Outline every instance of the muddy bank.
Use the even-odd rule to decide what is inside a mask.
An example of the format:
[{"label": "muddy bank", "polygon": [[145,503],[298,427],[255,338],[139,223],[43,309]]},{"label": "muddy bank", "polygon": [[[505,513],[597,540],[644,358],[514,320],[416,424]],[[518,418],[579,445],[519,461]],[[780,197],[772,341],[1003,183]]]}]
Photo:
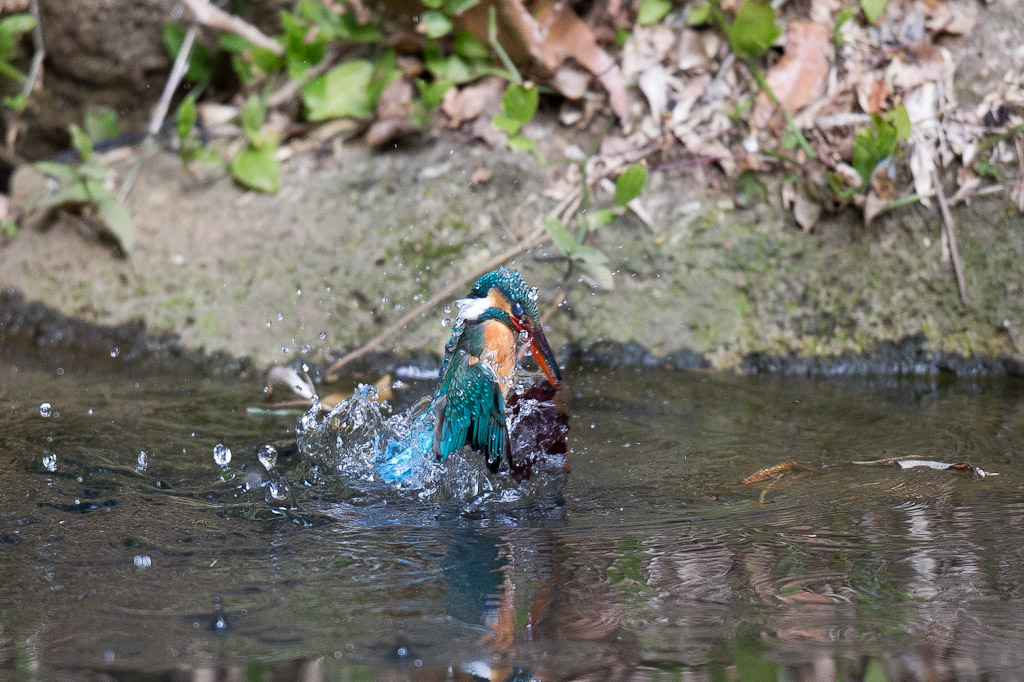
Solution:
[{"label": "muddy bank", "polygon": [[[451,281],[512,246],[553,203],[539,195],[558,170],[540,167],[528,156],[497,152],[460,140],[439,139],[378,154],[355,144],[342,152],[341,163],[301,155],[286,162],[281,194],[266,196],[241,191],[224,178],[206,181],[185,173],[175,156],[160,154],[147,161],[129,204],[138,226],[137,249],[127,260],[72,224],[58,224],[45,231],[25,230],[0,248],[0,284],[76,320],[116,327],[137,321],[159,338],[174,338],[181,348],[248,358],[259,367],[303,357],[317,362],[359,345]],[[653,220],[651,229],[631,215],[597,232],[597,245],[610,255],[616,284],[611,292],[576,285],[549,323],[549,340],[577,357],[621,361],[643,349],[644,362],[817,374],[845,365],[853,372],[876,371],[849,359],[888,357],[891,344],[901,341],[916,359],[878,362],[893,372],[954,368],[958,373],[1014,371],[1024,355],[1024,220],[1002,201],[990,198],[958,210],[958,240],[965,266],[969,304],[960,303],[952,270],[943,258],[937,209],[917,206],[882,217],[866,232],[853,212],[832,217],[810,234],[800,232],[769,190],[769,203],[742,210],[723,197],[712,168],[653,172],[643,201]],[[424,314],[382,352],[438,354],[447,335],[440,308]],[[512,261],[540,291],[543,306],[555,297],[565,266],[543,245]],[[471,187],[470,176],[481,165],[494,173],[489,184]]]}]

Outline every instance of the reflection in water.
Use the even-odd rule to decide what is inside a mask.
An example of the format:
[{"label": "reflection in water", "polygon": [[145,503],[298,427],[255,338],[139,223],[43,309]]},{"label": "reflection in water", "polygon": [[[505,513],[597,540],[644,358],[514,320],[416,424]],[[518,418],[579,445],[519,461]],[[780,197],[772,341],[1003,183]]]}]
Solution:
[{"label": "reflection in water", "polygon": [[[0,454],[7,464],[0,509],[0,677],[28,679],[215,680],[782,680],[1016,680],[1024,664],[1024,464],[1024,417],[1020,389],[926,392],[685,374],[581,376],[574,402],[573,470],[561,494],[506,503],[428,503],[317,475],[297,454],[282,449],[274,466],[302,509],[282,515],[268,503],[259,446],[279,440],[293,421],[244,416],[249,394],[212,382],[45,374],[22,370],[0,389]],[[971,462],[1001,475],[977,481],[940,472],[830,466],[844,461],[910,455]],[[800,473],[752,487],[738,484],[756,469],[793,459],[805,465]],[[234,453],[222,466],[210,456],[218,443]],[[44,465],[44,451],[57,454],[56,471]],[[42,401],[52,402],[53,416],[39,416]]]}]

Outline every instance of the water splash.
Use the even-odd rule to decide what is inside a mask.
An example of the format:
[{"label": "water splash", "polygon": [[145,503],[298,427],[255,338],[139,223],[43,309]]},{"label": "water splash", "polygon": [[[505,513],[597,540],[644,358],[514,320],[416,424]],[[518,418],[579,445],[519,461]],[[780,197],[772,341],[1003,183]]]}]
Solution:
[{"label": "water splash", "polygon": [[230,448],[218,442],[213,449],[213,458],[216,464],[221,467],[226,466],[231,462],[232,457],[232,453]]},{"label": "water splash", "polygon": [[[321,420],[319,404],[315,404],[300,420],[296,428],[299,451],[306,460],[326,475],[339,475],[386,494],[390,491],[414,494],[419,500],[432,502],[471,501],[475,504],[485,499],[513,502],[545,493],[556,479],[564,484],[564,477],[545,475],[526,482],[513,470],[490,471],[483,456],[466,448],[439,463],[433,452],[434,415],[427,396],[405,412],[391,416],[389,404],[377,401],[377,391],[373,386],[360,385],[353,396],[340,402]],[[520,419],[513,414],[509,427],[515,429]],[[533,434],[515,442],[533,442]]]},{"label": "water splash", "polygon": [[56,472],[57,468],[57,455],[49,450],[43,453],[42,462],[46,469],[51,472]]},{"label": "water splash", "polygon": [[53,411],[51,403],[47,401],[40,404],[39,408],[39,412],[41,417],[47,418],[52,417]]}]

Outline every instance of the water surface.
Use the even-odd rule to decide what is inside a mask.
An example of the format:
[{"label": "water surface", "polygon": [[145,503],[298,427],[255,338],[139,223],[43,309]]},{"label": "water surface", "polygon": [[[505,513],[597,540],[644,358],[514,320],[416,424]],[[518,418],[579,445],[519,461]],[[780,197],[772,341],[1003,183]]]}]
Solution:
[{"label": "water surface", "polygon": [[[102,371],[7,361],[0,367],[0,454],[4,469],[0,494],[0,679],[377,679],[1016,680],[1024,667],[1024,387],[1019,381],[939,386],[932,380],[832,383],[671,372],[572,368],[572,471],[563,488],[518,504],[428,503],[340,479],[317,480],[297,452],[282,448],[277,467],[295,495],[299,510],[276,511],[256,449],[266,443],[294,440],[295,416],[253,416],[245,408],[262,400],[259,383],[109,366]],[[1000,475],[978,478],[937,471],[847,465],[843,462],[909,456],[969,463]],[[791,461],[803,466],[780,480],[741,485],[758,469]],[[231,448],[231,462],[222,468],[213,459],[217,443]],[[414,384],[400,400],[428,391],[429,384]]]}]

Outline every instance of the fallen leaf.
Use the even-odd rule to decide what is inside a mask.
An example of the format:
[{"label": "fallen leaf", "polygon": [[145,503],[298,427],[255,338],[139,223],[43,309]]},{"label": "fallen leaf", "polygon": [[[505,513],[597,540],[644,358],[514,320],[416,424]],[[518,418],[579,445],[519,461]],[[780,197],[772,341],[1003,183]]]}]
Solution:
[{"label": "fallen leaf", "polygon": [[667,109],[668,96],[667,89],[667,74],[664,68],[659,64],[646,69],[638,78],[637,83],[648,102],[652,117],[658,120]]},{"label": "fallen leaf", "polygon": [[377,104],[376,112],[378,119],[384,119],[398,117],[409,117],[414,88],[411,82],[402,78],[393,81],[382,91]]},{"label": "fallen leaf", "polygon": [[954,66],[951,53],[945,48],[930,44],[921,44],[910,47],[892,60],[886,70],[886,78],[895,90],[906,91],[911,90],[927,82],[945,83],[951,80]]},{"label": "fallen leaf", "polygon": [[441,109],[449,117],[449,127],[457,128],[464,122],[482,116],[486,116],[489,125],[491,116],[498,111],[505,83],[501,78],[491,76],[460,89],[454,88],[449,89],[441,103]]},{"label": "fallen leaf", "polygon": [[364,138],[369,146],[380,146],[420,132],[422,128],[406,118],[400,116],[376,121],[368,129]]},{"label": "fallen leaf", "polygon": [[805,233],[810,232],[819,220],[822,213],[822,208],[820,204],[807,195],[806,190],[800,189],[797,192],[793,202],[793,212],[795,220]]},{"label": "fallen leaf", "polygon": [[472,173],[470,183],[474,186],[489,183],[493,176],[493,173],[488,169],[482,166],[475,169]]},{"label": "fallen leaf", "polygon": [[[831,30],[812,21],[792,21],[787,31],[783,57],[768,72],[766,80],[783,108],[792,115],[824,93],[833,55]],[[766,93],[762,92],[758,99],[758,110],[754,115],[754,126],[761,128],[766,127],[775,107]]]}]

